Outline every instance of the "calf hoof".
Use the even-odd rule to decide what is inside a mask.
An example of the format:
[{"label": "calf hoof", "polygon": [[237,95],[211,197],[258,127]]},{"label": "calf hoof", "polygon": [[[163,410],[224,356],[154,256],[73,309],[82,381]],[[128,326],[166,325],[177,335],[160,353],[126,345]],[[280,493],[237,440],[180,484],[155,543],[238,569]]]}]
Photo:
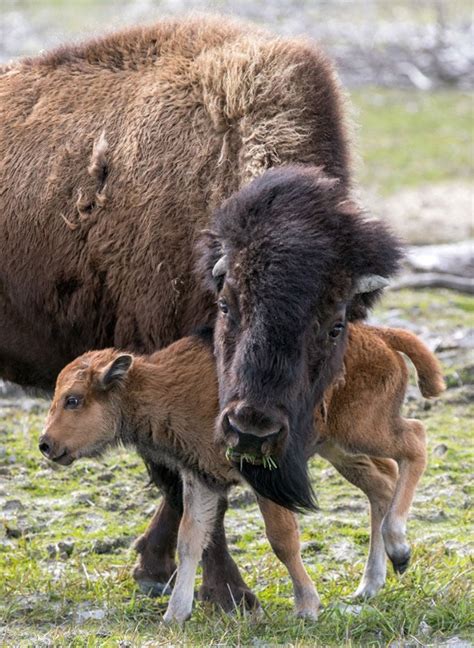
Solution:
[{"label": "calf hoof", "polygon": [[299,589],[295,595],[295,608],[296,617],[311,620],[316,620],[318,617],[320,609],[320,600],[315,588],[309,588]]},{"label": "calf hoof", "polygon": [[299,618],[309,620],[317,620],[319,613],[319,605],[317,606],[313,606],[300,609],[296,609],[296,617]]},{"label": "calf hoof", "polygon": [[319,610],[302,610],[296,612],[296,617],[301,619],[310,620],[314,621],[318,619]]},{"label": "calf hoof", "polygon": [[392,553],[389,557],[392,563],[395,572],[399,574],[403,574],[408,567],[410,561],[411,553],[410,549],[407,547],[405,547],[399,551]]},{"label": "calf hoof", "polygon": [[202,585],[198,594],[198,599],[201,601],[209,602],[221,608],[226,612],[231,612],[238,608],[243,608],[247,610],[255,610],[261,607],[257,598],[250,589],[242,586],[228,586],[225,583],[220,586],[210,586]]}]

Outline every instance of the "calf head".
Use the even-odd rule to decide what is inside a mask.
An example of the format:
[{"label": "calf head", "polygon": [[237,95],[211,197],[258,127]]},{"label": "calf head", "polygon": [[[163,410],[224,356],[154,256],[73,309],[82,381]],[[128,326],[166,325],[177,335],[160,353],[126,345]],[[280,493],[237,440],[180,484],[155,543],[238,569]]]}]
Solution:
[{"label": "calf head", "polygon": [[47,418],[44,431],[39,441],[39,449],[49,459],[63,465],[69,465],[79,457],[99,456],[107,447],[119,441],[118,429],[122,420],[121,409],[122,387],[133,360],[131,355],[123,354],[111,349],[85,353],[65,367],[58,376],[54,396]]},{"label": "calf head", "polygon": [[397,268],[401,254],[399,244],[382,223],[365,219],[339,183],[314,167],[289,166],[270,170],[230,197],[215,214],[211,231],[204,232],[200,245],[199,271],[216,295],[218,310],[214,340],[221,412],[217,424],[217,435],[237,459],[249,454],[272,457],[278,467],[271,471],[261,467],[260,461],[240,462],[241,472],[257,491],[282,505],[295,510],[312,507],[314,503],[306,465],[310,445],[314,445],[313,412],[327,388],[342,370],[347,322],[363,318]]}]

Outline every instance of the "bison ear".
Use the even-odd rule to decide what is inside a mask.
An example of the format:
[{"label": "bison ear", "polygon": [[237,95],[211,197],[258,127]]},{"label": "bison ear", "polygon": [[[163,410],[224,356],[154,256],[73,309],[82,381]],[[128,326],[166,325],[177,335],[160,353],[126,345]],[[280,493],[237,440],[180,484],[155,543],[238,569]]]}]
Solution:
[{"label": "bison ear", "polygon": [[127,374],[133,362],[133,356],[129,354],[121,354],[106,366],[100,375],[99,381],[102,388],[107,389],[121,382]]}]

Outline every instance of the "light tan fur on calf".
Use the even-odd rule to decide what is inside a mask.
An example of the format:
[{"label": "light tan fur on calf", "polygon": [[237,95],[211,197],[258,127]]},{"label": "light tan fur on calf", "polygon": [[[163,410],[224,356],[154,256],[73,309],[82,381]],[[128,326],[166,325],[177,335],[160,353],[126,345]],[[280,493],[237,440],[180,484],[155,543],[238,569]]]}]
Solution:
[{"label": "light tan fur on calf", "polygon": [[[131,366],[112,371],[122,357],[129,364],[132,358],[112,349],[87,353],[69,364],[60,374],[42,440],[49,447],[50,457],[66,464],[79,457],[98,454],[118,440],[135,445],[144,459],[170,463],[182,473],[184,482],[184,513],[180,528],[178,544],[181,570],[165,619],[182,621],[190,615],[195,572],[199,558],[209,539],[219,499],[231,485],[239,481],[239,473],[226,459],[223,451],[214,443],[214,422],[218,412],[217,384],[212,350],[198,338],[190,337],[181,340],[149,357],[134,357]],[[399,351],[406,353],[414,363],[426,394],[437,395],[444,386],[437,360],[416,337],[404,331],[351,324],[345,360],[345,377],[326,393],[326,415],[316,412],[314,445],[308,449],[308,456],[316,452],[330,461],[343,476],[367,494],[371,510],[371,543],[368,562],[357,595],[373,595],[385,582],[385,550],[399,572],[406,568],[410,552],[405,537],[405,523],[417,483],[426,465],[425,430],[420,422],[401,417],[400,411],[406,390],[408,371]],[[301,562],[297,522],[293,513],[259,497],[268,537],[275,552],[287,567],[293,580],[297,613],[306,616],[316,616],[319,604],[318,595]],[[65,407],[71,395],[81,404],[71,411]]]}]

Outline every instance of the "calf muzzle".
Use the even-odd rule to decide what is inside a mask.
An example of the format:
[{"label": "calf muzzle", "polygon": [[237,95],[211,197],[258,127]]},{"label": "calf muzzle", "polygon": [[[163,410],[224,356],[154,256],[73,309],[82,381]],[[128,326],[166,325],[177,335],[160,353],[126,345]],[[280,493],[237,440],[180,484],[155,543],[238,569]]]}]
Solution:
[{"label": "calf muzzle", "polygon": [[39,438],[39,449],[44,456],[53,461],[62,465],[70,465],[74,460],[74,459],[69,452],[66,447],[58,443],[45,433]]}]

